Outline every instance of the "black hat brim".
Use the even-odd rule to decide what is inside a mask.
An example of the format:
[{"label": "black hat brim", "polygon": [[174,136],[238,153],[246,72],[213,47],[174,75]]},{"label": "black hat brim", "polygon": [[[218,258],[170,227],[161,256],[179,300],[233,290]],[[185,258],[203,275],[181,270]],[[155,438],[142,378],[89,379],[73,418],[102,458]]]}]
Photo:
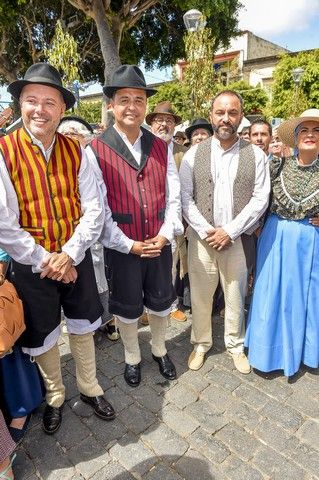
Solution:
[{"label": "black hat brim", "polygon": [[73,93],[65,88],[55,84],[47,81],[43,81],[42,77],[39,77],[39,79],[35,78],[31,81],[27,80],[17,80],[13,82],[8,86],[7,90],[15,99],[19,100],[21,93],[22,89],[27,85],[32,84],[39,84],[43,85],[48,86],[57,90],[62,94],[64,101],[66,105],[66,110],[68,110],[74,106],[76,99]]},{"label": "black hat brim", "polygon": [[137,89],[145,91],[148,99],[150,97],[157,93],[157,90],[149,88],[142,88],[138,87],[135,85],[130,86],[130,85],[125,86],[121,85],[123,86],[104,86],[103,88],[103,92],[107,97],[112,98],[116,91],[121,89],[128,88]]},{"label": "black hat brim", "polygon": [[212,127],[210,124],[204,123],[203,124],[199,124],[192,126],[189,127],[185,129],[185,133],[189,140],[191,140],[192,132],[198,129],[205,129],[211,133],[212,136],[214,132]]}]

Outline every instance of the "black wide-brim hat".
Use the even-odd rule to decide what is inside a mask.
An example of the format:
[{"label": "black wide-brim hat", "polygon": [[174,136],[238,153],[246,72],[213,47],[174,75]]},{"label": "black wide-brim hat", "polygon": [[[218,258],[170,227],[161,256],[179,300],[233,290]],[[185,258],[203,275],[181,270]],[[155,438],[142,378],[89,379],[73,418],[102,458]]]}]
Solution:
[{"label": "black wide-brim hat", "polygon": [[213,129],[211,124],[204,118],[197,118],[192,121],[189,127],[185,129],[185,132],[189,140],[191,139],[192,134],[194,130],[201,128],[205,129],[211,133],[212,136],[213,134]]},{"label": "black wide-brim hat", "polygon": [[125,88],[141,89],[145,91],[147,98],[155,94],[157,90],[147,87],[144,76],[141,70],[135,65],[122,65],[114,71],[110,85],[105,85],[103,88],[103,92],[107,97],[111,98],[117,90]]},{"label": "black wide-brim hat", "polygon": [[60,121],[60,122],[59,126],[64,123],[70,121],[78,122],[79,123],[83,125],[89,132],[93,134],[94,132],[93,127],[90,125],[91,124],[81,117],[74,115],[66,115],[68,116],[64,116]]},{"label": "black wide-brim hat", "polygon": [[57,69],[48,63],[39,62],[29,67],[22,80],[17,80],[8,85],[7,91],[16,99],[19,100],[23,88],[29,84],[39,84],[48,86],[57,89],[62,94],[67,110],[73,107],[76,101],[76,99],[72,92],[63,87],[61,77]]}]

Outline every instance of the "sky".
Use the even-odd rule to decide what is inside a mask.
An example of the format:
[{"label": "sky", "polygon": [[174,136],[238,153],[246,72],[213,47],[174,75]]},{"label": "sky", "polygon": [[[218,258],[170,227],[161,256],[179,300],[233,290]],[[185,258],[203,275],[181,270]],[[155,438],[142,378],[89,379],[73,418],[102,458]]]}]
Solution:
[{"label": "sky", "polygon": [[[243,7],[239,14],[239,28],[243,30],[249,30],[265,39],[275,43],[292,51],[296,51],[319,48],[319,0],[241,0]],[[148,72],[144,71],[147,83],[154,83],[171,79],[171,69],[161,70],[154,69]],[[6,92],[6,88],[0,88],[0,101],[10,100],[10,96]],[[86,93],[100,90],[100,86],[92,86]],[[194,0],[194,8],[196,8],[196,0]]]}]

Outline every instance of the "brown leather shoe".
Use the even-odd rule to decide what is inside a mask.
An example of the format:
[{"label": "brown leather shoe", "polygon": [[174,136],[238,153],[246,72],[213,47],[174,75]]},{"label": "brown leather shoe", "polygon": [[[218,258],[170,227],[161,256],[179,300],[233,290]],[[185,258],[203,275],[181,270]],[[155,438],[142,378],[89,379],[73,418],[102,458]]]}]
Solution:
[{"label": "brown leather shoe", "polygon": [[142,315],[140,316],[139,320],[141,324],[145,326],[149,325],[148,314],[144,311]]},{"label": "brown leather shoe", "polygon": [[170,313],[170,317],[171,319],[179,322],[183,322],[187,320],[187,316],[186,315],[183,311],[179,310],[175,310]]},{"label": "brown leather shoe", "polygon": [[79,394],[82,401],[92,406],[95,414],[96,415],[104,420],[113,420],[115,417],[115,412],[112,406],[109,402],[107,402],[103,395],[92,397],[87,396],[83,394]]}]

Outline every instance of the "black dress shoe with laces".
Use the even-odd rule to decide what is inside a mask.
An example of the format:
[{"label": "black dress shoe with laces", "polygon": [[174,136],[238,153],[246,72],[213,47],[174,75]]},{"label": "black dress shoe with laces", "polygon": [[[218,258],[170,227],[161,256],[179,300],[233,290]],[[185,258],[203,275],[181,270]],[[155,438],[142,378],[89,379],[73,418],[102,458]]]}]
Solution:
[{"label": "black dress shoe with laces", "polygon": [[103,395],[92,397],[87,396],[83,394],[79,394],[82,401],[92,406],[95,414],[96,415],[104,420],[113,420],[115,417],[115,412],[111,404],[105,399]]},{"label": "black dress shoe with laces", "polygon": [[159,358],[158,356],[152,355],[153,359],[158,363],[160,372],[165,378],[169,380],[173,380],[176,379],[176,370],[174,365],[167,354]]},{"label": "black dress shoe with laces", "polygon": [[47,404],[44,411],[43,418],[43,430],[48,434],[52,434],[54,433],[60,428],[62,420],[62,413],[63,405],[60,407],[53,407]]},{"label": "black dress shoe with laces", "polygon": [[126,383],[132,387],[136,387],[140,384],[141,380],[141,374],[140,363],[136,365],[133,365],[125,364],[125,368],[124,377]]}]

